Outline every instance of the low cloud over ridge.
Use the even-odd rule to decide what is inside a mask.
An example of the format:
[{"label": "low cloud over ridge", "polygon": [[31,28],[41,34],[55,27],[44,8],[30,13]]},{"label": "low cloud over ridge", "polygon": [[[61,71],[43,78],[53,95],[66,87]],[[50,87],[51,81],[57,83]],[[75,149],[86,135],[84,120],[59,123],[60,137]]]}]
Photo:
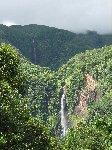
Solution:
[{"label": "low cloud over ridge", "polygon": [[75,32],[83,32],[87,30],[94,30],[100,33],[112,33],[112,0],[5,0],[2,2],[1,0],[0,11],[0,23],[6,22],[7,20],[14,23],[23,25],[26,24],[40,24],[45,25],[52,26],[69,30]]}]

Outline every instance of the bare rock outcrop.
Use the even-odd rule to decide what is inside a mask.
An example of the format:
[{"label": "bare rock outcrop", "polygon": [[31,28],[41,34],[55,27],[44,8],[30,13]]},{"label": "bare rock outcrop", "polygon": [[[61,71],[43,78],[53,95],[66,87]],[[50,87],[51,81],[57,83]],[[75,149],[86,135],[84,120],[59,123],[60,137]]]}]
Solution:
[{"label": "bare rock outcrop", "polygon": [[75,108],[75,114],[79,116],[86,116],[87,112],[88,104],[90,99],[94,100],[95,101],[99,99],[99,95],[96,89],[97,85],[97,81],[89,74],[85,74],[85,88],[81,91],[80,91],[78,95],[78,99],[79,103],[78,104]]}]

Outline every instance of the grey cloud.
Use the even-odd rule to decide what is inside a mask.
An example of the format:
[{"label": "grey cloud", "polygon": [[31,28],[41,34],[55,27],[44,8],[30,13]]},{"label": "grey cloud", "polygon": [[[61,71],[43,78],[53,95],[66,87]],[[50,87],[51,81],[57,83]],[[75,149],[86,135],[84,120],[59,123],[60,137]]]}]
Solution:
[{"label": "grey cloud", "polygon": [[17,24],[23,24],[21,25],[28,24],[41,24],[58,27],[58,28],[62,28],[70,30],[76,32],[82,32],[88,30],[95,30],[99,32],[100,33],[112,33],[112,0],[3,0],[0,5],[0,23],[1,23],[8,20],[9,21],[14,22]]}]

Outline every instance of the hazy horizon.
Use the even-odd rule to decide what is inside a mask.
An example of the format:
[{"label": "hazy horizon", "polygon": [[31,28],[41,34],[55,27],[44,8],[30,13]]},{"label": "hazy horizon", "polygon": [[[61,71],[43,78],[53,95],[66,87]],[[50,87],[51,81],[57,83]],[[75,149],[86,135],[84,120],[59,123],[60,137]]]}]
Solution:
[{"label": "hazy horizon", "polygon": [[101,34],[112,33],[112,1],[110,0],[85,0],[87,1],[81,0],[53,0],[24,0],[5,0],[1,2],[0,11],[0,24],[4,24],[8,26],[13,25],[27,25],[32,24],[43,25],[51,27],[53,27],[70,31],[76,33],[83,33],[87,31],[87,30],[94,31],[95,31]]},{"label": "hazy horizon", "polygon": [[77,30],[77,32],[67,29],[57,27],[53,26],[43,25],[39,24],[41,25],[35,24],[23,24],[25,25],[17,24],[7,25],[2,23],[1,25],[4,25],[8,27],[15,26],[23,26],[21,27],[31,25],[44,26],[52,28],[60,29],[74,33],[79,34],[85,34],[89,31],[92,32],[96,32],[100,35],[102,35],[109,34],[107,35],[112,34],[112,32],[106,33],[99,33],[99,32],[95,30],[90,30],[80,31],[78,32]]}]

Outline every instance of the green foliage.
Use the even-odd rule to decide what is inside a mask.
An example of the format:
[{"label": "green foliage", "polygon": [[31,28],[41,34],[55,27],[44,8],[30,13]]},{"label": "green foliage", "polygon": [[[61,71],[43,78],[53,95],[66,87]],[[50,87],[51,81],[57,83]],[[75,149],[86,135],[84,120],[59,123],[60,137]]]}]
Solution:
[{"label": "green foliage", "polygon": [[16,50],[9,45],[2,44],[0,47],[0,60],[1,64],[0,62],[1,66],[0,65],[1,69],[0,71],[1,79],[4,79],[11,83],[12,83],[12,79],[16,76],[18,72],[17,71],[17,67],[19,62],[19,58]]},{"label": "green foliage", "polygon": [[20,64],[21,57],[15,49],[9,45],[2,44],[0,47],[0,56],[1,64],[0,69],[1,73],[0,88],[0,120],[1,118],[0,125],[0,134],[1,132],[0,139],[0,149],[3,150],[7,149],[9,150],[13,150],[17,149],[21,150],[26,149],[31,149],[38,150],[36,149],[44,150],[51,149],[53,145],[56,146],[56,140],[50,137],[49,133],[45,126],[44,127],[43,123],[38,120],[30,115],[29,100],[28,96],[23,92],[25,87],[27,86],[23,86],[23,88],[20,92],[20,87],[25,83],[24,85],[26,85],[27,78],[25,77],[24,72],[20,72],[21,69]]},{"label": "green foliage", "polygon": [[[57,149],[68,150],[81,150],[86,149],[95,150],[99,149],[104,150],[108,150],[112,149],[112,117],[111,119],[112,113],[111,105],[112,103],[112,60],[112,46],[108,46],[97,49],[76,55],[72,58],[64,65],[60,67],[58,71],[52,71],[47,68],[34,65],[20,55],[15,48],[9,45],[5,44],[0,44],[0,73],[1,77],[0,82],[0,116],[1,120],[0,127],[0,149],[17,149],[24,150],[22,149],[47,150],[53,150]],[[54,134],[58,136],[60,131],[59,127],[60,125],[60,97],[59,95],[62,84],[65,83],[67,91],[67,105],[69,116],[76,119],[74,115],[74,109],[78,102],[77,93],[81,91],[85,87],[84,76],[85,72],[87,72],[94,77],[98,84],[96,89],[100,96],[100,100],[96,102],[90,103],[88,110],[88,117],[84,119],[74,120],[72,121],[76,123],[75,128],[71,128],[68,133],[65,137],[59,139],[53,136]],[[94,34],[96,39],[95,32]]]},{"label": "green foliage", "polygon": [[83,52],[88,49],[98,48],[103,46],[112,44],[112,35],[99,35],[97,32],[93,31],[89,31],[85,34],[76,34],[65,30],[53,28],[51,27],[35,25],[26,25],[24,26],[16,25],[8,27],[4,25],[0,25],[0,38],[2,42],[5,42],[10,43],[14,46],[19,49],[21,53],[31,61],[36,64],[40,64],[38,65],[43,66],[49,67],[52,69],[56,69],[63,65],[65,63],[72,57],[76,54]]},{"label": "green foliage", "polygon": [[112,137],[111,133],[112,129],[112,124],[110,124],[110,122],[112,123],[112,120],[108,118],[109,121],[102,119],[98,119],[94,120],[94,122],[88,125],[83,123],[78,124],[76,129],[71,129],[68,133],[68,134],[65,138],[62,143],[62,149],[65,150],[76,150],[74,149],[83,150],[87,149],[90,150],[108,150],[112,148]]},{"label": "green foliage", "polygon": [[102,47],[101,49],[97,49],[92,51],[87,51],[84,53],[83,53],[76,55],[68,61],[68,63],[64,65],[60,68],[56,74],[57,75],[60,82],[63,80],[66,82],[67,88],[67,96],[68,104],[70,112],[72,112],[74,107],[77,103],[77,93],[83,89],[85,85],[84,78],[84,76],[85,72],[89,72],[89,74],[93,76],[98,83],[97,87],[97,91],[99,91],[99,95],[103,96],[107,92],[112,88],[112,68],[112,59],[111,61],[112,55],[112,46],[108,46],[106,47]]},{"label": "green foliage", "polygon": [[[97,101],[96,105],[95,103],[91,111],[92,113],[89,114],[89,121],[88,119],[84,122],[86,123],[82,122],[78,123],[76,128],[70,129],[67,135],[63,140],[62,145],[62,149],[65,150],[74,150],[76,149],[81,150],[85,149],[94,150],[108,150],[112,149],[112,117],[111,100],[112,92],[111,92],[105,96],[104,97],[99,103]],[[91,115],[91,120],[90,118]],[[94,114],[93,112],[94,110]]]},{"label": "green foliage", "polygon": [[[111,92],[112,86],[112,77],[111,79],[112,71],[112,46],[108,46],[101,49],[99,49],[92,51],[86,51],[86,52],[79,55],[77,55],[69,61],[69,62],[59,69],[58,73],[59,77],[63,77],[63,80],[65,80],[68,87],[67,89],[68,93],[67,100],[68,98],[69,112],[74,110],[72,106],[76,105],[77,99],[77,93],[76,95],[74,94],[77,89],[79,89],[79,91],[84,89],[84,73],[87,72],[93,76],[96,80],[98,84],[97,86],[97,90],[100,98],[98,101],[94,102],[89,105],[88,112],[88,116],[89,117],[85,118],[85,123],[83,122],[77,123],[77,127],[70,130],[67,135],[63,140],[62,145],[62,149],[67,150],[73,150],[77,149],[79,150],[86,149],[95,150],[99,149],[104,150],[108,150],[112,149],[112,111],[111,107],[112,101],[112,90]],[[74,120],[75,123],[78,120]]]},{"label": "green foliage", "polygon": [[100,118],[101,118],[105,116],[106,117],[110,116],[109,117],[112,115],[112,90],[108,91],[110,92],[105,93],[105,95],[99,100],[101,101],[98,101],[92,104],[89,108],[89,115],[88,120],[90,121],[95,119],[93,118],[97,118],[95,117]]},{"label": "green foliage", "polygon": [[58,122],[60,122],[60,99],[59,94],[62,82],[66,82],[67,92],[67,103],[69,115],[74,113],[74,109],[78,102],[78,92],[79,92],[84,88],[85,84],[84,80],[85,80],[84,76],[85,72],[89,72],[98,82],[98,84],[97,89],[100,96],[104,96],[106,92],[110,91],[112,83],[111,82],[111,68],[112,64],[111,60],[112,54],[112,50],[111,46],[108,46],[103,48],[91,51],[87,51],[78,55],[77,55],[69,60],[67,64],[63,65],[59,70],[55,72],[51,72],[49,69],[36,66],[30,63],[27,62],[29,61],[22,62],[22,66],[21,70],[26,74],[29,86],[28,92],[28,96],[30,99],[30,104],[31,114],[34,116],[38,117],[46,122],[52,132],[58,131],[57,126],[58,126]]}]

